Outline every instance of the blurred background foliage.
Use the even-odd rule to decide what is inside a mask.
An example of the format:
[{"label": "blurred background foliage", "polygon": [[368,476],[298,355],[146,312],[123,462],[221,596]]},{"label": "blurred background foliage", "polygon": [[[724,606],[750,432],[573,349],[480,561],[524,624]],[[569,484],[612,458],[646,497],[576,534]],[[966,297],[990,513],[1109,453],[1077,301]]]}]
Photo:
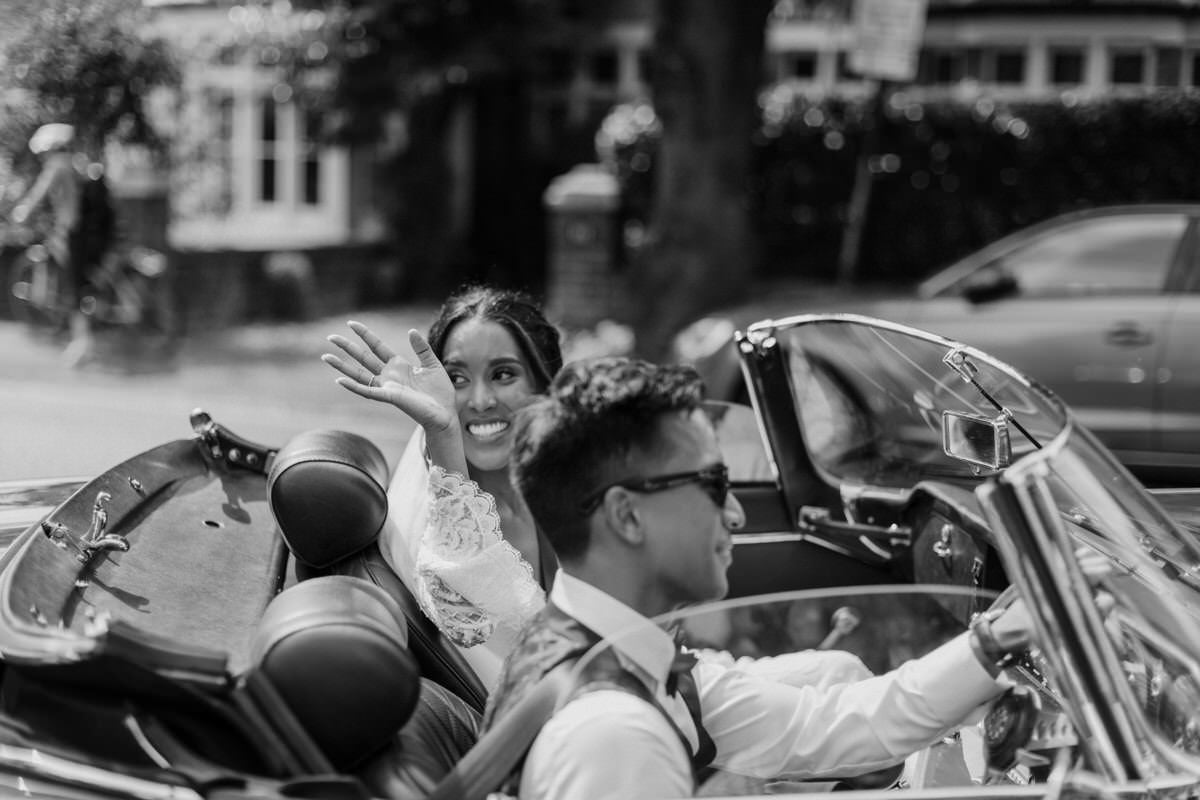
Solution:
[{"label": "blurred background foliage", "polygon": [[[874,183],[858,279],[867,282],[907,284],[1012,231],[1068,211],[1105,204],[1200,200],[1200,92],[1175,90],[1149,95],[1081,98],[1070,93],[1040,100],[1002,101],[984,95],[922,89],[890,90],[882,119],[873,115],[869,96],[810,96],[793,83],[769,86],[760,97],[761,125],[755,137],[752,218],[765,248],[760,277],[834,281],[856,164],[870,125],[880,124],[878,151],[868,157]],[[650,105],[618,107],[602,124],[597,144],[601,157],[614,165],[622,185],[628,244],[637,247],[637,235],[650,213],[656,148],[662,134]]]},{"label": "blurred background foliage", "polygon": [[181,73],[168,44],[144,34],[145,11],[139,0],[90,0],[84,4],[73,0],[8,0],[3,8],[0,38],[0,208],[4,211],[23,194],[40,168],[37,159],[27,148],[28,139],[40,124],[63,121],[76,127],[76,149],[101,163],[106,143],[145,145],[148,152],[162,158],[168,145],[153,121],[152,100],[156,90],[178,87]]},{"label": "blurred background foliage", "polygon": [[[547,71],[546,53],[553,48],[572,50],[612,12],[611,3],[577,4],[543,0],[295,0],[296,9],[322,14],[320,58],[313,58],[312,38],[275,38],[273,45],[294,74],[326,74],[329,80],[320,84],[329,110],[325,133],[330,142],[379,145],[376,196],[404,265],[406,294],[431,298],[442,297],[466,279],[541,287],[545,280],[540,268],[544,261],[540,193],[548,181],[571,164],[547,159],[525,133],[530,90]],[[476,214],[466,235],[453,227],[452,166],[446,144],[455,114],[466,103],[473,109],[473,126],[487,135],[477,137],[472,179],[480,196],[491,198],[490,214]],[[512,234],[537,229],[537,237]]]},{"label": "blurred background foliage", "polygon": [[28,4],[25,13],[8,13],[4,23],[8,30],[0,68],[5,89],[15,90],[26,100],[2,119],[3,143],[8,151],[11,140],[27,141],[30,126],[50,122],[64,122],[75,126],[78,143],[97,158],[106,139],[161,147],[161,141],[146,111],[146,100],[154,88],[178,86],[180,75],[169,47],[164,41],[145,36],[142,24],[145,12],[138,0],[47,0]]}]

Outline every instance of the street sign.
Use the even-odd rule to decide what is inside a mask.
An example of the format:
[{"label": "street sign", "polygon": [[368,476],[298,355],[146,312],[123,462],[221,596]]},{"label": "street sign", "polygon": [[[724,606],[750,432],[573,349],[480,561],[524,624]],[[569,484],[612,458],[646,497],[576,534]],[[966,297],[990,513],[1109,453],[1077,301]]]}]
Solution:
[{"label": "street sign", "polygon": [[909,82],[916,77],[918,55],[924,30],[927,0],[854,0],[854,28],[857,40],[850,54],[849,68],[865,77]]}]

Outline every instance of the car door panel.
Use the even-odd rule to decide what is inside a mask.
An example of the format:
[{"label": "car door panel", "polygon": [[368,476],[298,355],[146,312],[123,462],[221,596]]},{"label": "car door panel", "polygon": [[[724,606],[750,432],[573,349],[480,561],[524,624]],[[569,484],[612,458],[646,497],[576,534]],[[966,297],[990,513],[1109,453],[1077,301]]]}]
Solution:
[{"label": "car door panel", "polygon": [[1200,294],[1176,295],[1163,348],[1162,360],[1154,376],[1161,409],[1157,422],[1163,462],[1186,465],[1200,473]]},{"label": "car door panel", "polygon": [[775,534],[763,533],[734,535],[733,563],[728,571],[729,588],[728,597],[740,597],[798,589],[825,588],[852,585],[872,585],[896,582],[895,573],[886,565],[874,566],[819,544],[798,533],[779,532]]}]

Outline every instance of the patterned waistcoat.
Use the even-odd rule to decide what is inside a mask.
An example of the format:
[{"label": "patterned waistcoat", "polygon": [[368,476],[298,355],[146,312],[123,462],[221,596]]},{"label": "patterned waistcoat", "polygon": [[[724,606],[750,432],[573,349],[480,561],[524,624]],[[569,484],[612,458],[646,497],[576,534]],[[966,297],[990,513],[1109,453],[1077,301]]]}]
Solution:
[{"label": "patterned waistcoat", "polygon": [[[548,673],[560,664],[577,661],[593,646],[601,641],[602,637],[548,601],[544,608],[525,626],[505,663],[496,688],[490,695],[483,723],[484,732],[509,711]],[[631,693],[649,703],[663,714],[682,740],[685,749],[690,755],[694,782],[701,779],[715,755],[711,740],[703,730],[693,684],[680,682],[680,693],[692,693],[685,700],[696,727],[701,745],[693,754],[687,739],[642,681],[622,666],[612,649],[606,649],[587,664],[576,682],[568,691],[569,700],[591,691],[614,689]],[[505,790],[514,794],[519,785],[523,758],[505,784]]]}]

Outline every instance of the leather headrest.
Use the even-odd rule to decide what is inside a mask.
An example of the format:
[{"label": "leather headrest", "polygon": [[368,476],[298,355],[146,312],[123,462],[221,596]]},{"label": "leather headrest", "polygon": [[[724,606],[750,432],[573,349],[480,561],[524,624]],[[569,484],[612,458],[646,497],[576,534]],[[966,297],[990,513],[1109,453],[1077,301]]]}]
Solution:
[{"label": "leather headrest", "polygon": [[252,668],[265,676],[305,731],[338,771],[348,770],[387,744],[411,716],[420,692],[420,671],[407,646],[407,625],[399,605],[383,589],[358,577],[336,575],[313,578],[287,588],[268,604],[252,642]]},{"label": "leather headrest", "polygon": [[295,558],[310,566],[320,568],[334,563],[368,546],[378,534],[387,515],[387,495],[388,465],[380,450],[364,437],[350,432],[334,430],[310,430],[297,435],[278,451],[268,477],[270,503],[282,536]]}]

